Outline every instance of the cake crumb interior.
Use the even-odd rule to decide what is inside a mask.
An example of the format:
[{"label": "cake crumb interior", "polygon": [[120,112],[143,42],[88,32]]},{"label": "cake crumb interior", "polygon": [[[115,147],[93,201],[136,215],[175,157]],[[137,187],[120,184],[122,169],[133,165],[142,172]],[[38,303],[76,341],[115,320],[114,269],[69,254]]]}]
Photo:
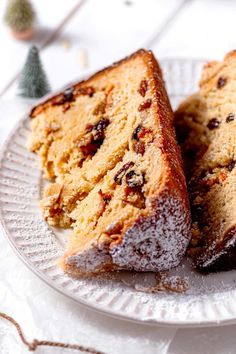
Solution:
[{"label": "cake crumb interior", "polygon": [[147,66],[142,56],[126,62],[107,73],[68,89],[54,99],[53,104],[46,104],[42,107],[38,107],[33,113],[32,126],[33,133],[29,145],[31,150],[39,154],[45,177],[51,182],[45,189],[41,205],[45,217],[49,224],[65,228],[72,227],[73,231],[69,246],[69,250],[77,251],[93,239],[106,238],[111,242],[119,242],[121,234],[136,220],[147,213],[148,204],[162,183],[163,165],[161,150],[158,146],[160,135],[160,128],[156,112],[158,103],[153,100],[155,87],[153,78],[149,75]]}]

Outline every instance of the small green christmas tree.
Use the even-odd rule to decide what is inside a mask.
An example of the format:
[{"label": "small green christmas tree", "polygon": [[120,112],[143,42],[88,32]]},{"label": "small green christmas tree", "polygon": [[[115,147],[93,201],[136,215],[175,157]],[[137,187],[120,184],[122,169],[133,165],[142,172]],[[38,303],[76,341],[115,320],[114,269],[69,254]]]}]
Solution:
[{"label": "small green christmas tree", "polygon": [[33,25],[35,18],[35,13],[31,4],[28,0],[8,0],[8,2],[4,18],[6,23],[12,30],[14,36],[20,39],[25,39],[31,37],[33,32]]},{"label": "small green christmas tree", "polygon": [[19,95],[23,97],[34,98],[41,98],[50,91],[50,86],[40,60],[39,53],[37,47],[34,46],[30,48],[26,61],[26,62],[21,73],[19,84]]}]

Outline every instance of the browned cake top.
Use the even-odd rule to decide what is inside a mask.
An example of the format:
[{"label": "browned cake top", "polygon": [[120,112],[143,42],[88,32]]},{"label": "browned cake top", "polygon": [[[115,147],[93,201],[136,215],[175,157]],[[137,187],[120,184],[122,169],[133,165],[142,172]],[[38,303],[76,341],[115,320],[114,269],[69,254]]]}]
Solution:
[{"label": "browned cake top", "polygon": [[142,217],[146,217],[153,212],[153,206],[161,191],[171,189],[176,198],[180,198],[187,209],[187,200],[185,183],[178,150],[172,125],[172,112],[165,91],[159,67],[151,53],[141,50],[125,60],[95,75],[87,81],[75,85],[33,109],[31,116],[33,133],[30,142],[30,149],[40,155],[43,169],[46,177],[53,181],[46,189],[41,204],[45,217],[50,224],[64,227],[73,226],[73,232],[66,257],[79,253],[95,240],[110,247],[121,243],[126,230]]}]

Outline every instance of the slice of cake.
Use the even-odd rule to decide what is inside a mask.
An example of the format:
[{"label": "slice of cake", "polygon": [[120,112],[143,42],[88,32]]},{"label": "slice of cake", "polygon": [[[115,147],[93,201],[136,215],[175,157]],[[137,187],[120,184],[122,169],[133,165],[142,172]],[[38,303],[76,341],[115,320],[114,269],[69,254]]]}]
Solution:
[{"label": "slice of cake", "polygon": [[140,50],[128,58],[96,74],[86,81],[76,84],[34,108],[31,113],[32,125],[32,135],[30,141],[30,150],[36,152],[40,157],[45,177],[53,181],[45,190],[41,205],[46,220],[53,226],[72,227],[73,231],[69,239],[67,249],[61,263],[64,270],[73,274],[92,273],[118,269],[134,269],[140,271],[162,271],[178,265],[186,250],[190,235],[190,214],[184,175],[173,128],[173,115],[167,96],[159,67],[152,53]]},{"label": "slice of cake", "polygon": [[200,83],[200,89],[198,93],[188,98],[180,106],[176,114],[176,125],[178,137],[181,144],[188,179],[193,218],[192,237],[189,253],[193,258],[197,269],[204,271],[216,271],[236,268],[236,102],[235,98],[236,88],[236,51],[228,54],[222,63],[212,62],[205,66]]}]

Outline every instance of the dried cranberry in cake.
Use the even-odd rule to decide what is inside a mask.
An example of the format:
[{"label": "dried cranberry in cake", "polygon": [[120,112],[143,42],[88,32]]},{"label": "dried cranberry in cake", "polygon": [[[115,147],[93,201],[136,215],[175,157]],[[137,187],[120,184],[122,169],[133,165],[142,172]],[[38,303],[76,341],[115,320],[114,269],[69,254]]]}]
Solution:
[{"label": "dried cranberry in cake", "polygon": [[81,150],[84,156],[84,157],[91,156],[95,155],[99,147],[99,145],[94,143],[95,142],[90,141],[87,143],[84,144],[86,145],[80,145],[83,144],[82,142],[77,144],[77,145]]},{"label": "dried cranberry in cake", "polygon": [[106,207],[109,203],[111,201],[112,195],[109,193],[103,193],[101,189],[100,189],[98,193],[101,198],[102,206],[102,210],[100,211],[104,212],[106,208]]},{"label": "dried cranberry in cake", "polygon": [[214,118],[210,119],[207,125],[207,127],[210,131],[211,130],[218,128],[220,124],[219,120],[217,118]]},{"label": "dried cranberry in cake", "polygon": [[105,137],[105,130],[107,126],[108,126],[110,122],[109,119],[105,118],[102,118],[98,123],[93,126],[91,130],[93,135],[94,140],[97,141],[103,140]]},{"label": "dried cranberry in cake", "polygon": [[133,170],[129,170],[125,175],[125,182],[124,195],[122,200],[125,202],[130,204],[140,209],[145,207],[145,198],[143,193],[141,189],[145,182],[143,173]]},{"label": "dried cranberry in cake", "polygon": [[217,88],[220,89],[226,85],[227,81],[227,79],[223,77],[219,77],[218,81],[217,82]]},{"label": "dried cranberry in cake", "polygon": [[138,124],[136,128],[134,130],[132,134],[132,140],[137,140],[137,141],[143,138],[147,135],[152,133],[152,131],[151,130],[144,127],[140,124]]},{"label": "dried cranberry in cake", "polygon": [[144,142],[139,142],[135,141],[132,146],[135,153],[142,155],[145,153],[145,146]]},{"label": "dried cranberry in cake", "polygon": [[122,180],[125,174],[128,169],[134,166],[134,162],[130,161],[132,162],[129,162],[123,165],[117,172],[114,177],[114,182],[115,180],[116,184],[120,185],[122,184]]},{"label": "dried cranberry in cake", "polygon": [[108,125],[109,125],[110,121],[106,118],[102,118],[102,119],[98,121],[99,122],[95,124],[91,124],[87,125],[86,130],[86,134],[84,138],[80,141],[77,143],[77,147],[79,147],[82,151],[85,157],[90,155],[91,156],[92,156],[96,153],[99,148],[103,143],[105,136],[105,130]]},{"label": "dried cranberry in cake", "polygon": [[130,170],[132,171],[127,172],[126,177],[126,182],[129,187],[132,188],[142,187],[144,184],[144,178],[143,174],[134,170]]},{"label": "dried cranberry in cake", "polygon": [[139,125],[134,129],[132,136],[132,140],[139,140],[139,134],[142,128],[141,124],[137,124]]},{"label": "dried cranberry in cake", "polygon": [[63,105],[63,113],[65,113],[69,108],[70,110],[71,104],[71,102],[75,101],[75,98],[73,92],[74,88],[68,88],[64,91],[63,96],[64,94],[65,103]]},{"label": "dried cranberry in cake", "polygon": [[202,190],[203,192],[203,188],[206,192],[211,190],[209,189],[215,184],[219,182],[219,178],[217,174],[213,174],[209,173],[209,175],[207,175],[200,183],[201,188],[202,186]]},{"label": "dried cranberry in cake", "polygon": [[140,124],[134,129],[134,130],[132,134],[132,140],[134,140],[132,146],[134,151],[138,154],[139,154],[143,155],[145,151],[145,143],[147,143],[152,142],[154,138],[153,133],[150,129],[147,129]]},{"label": "dried cranberry in cake", "polygon": [[140,84],[140,86],[138,90],[138,91],[142,97],[145,97],[146,93],[148,89],[148,84],[147,80],[142,80]]},{"label": "dried cranberry in cake", "polygon": [[56,96],[52,99],[52,104],[55,105],[63,105],[67,103],[72,102],[75,100],[73,92],[74,89],[72,88],[67,88],[63,93]]},{"label": "dried cranberry in cake", "polygon": [[86,87],[82,87],[76,88],[76,91],[75,91],[77,95],[86,95],[90,97],[92,97],[95,92],[95,90],[92,86],[88,86]]},{"label": "dried cranberry in cake", "polygon": [[[65,91],[45,101],[44,103],[37,106],[32,109],[30,117],[33,118],[37,116],[39,114],[45,111],[49,108],[53,106],[63,105],[66,103],[70,102],[74,102],[76,98],[80,95],[86,95],[90,97],[92,97],[95,92],[95,89],[91,86],[83,87],[79,87],[79,85],[75,85],[77,86],[67,88]],[[64,113],[71,107],[67,104],[65,108],[63,109],[63,113]]]},{"label": "dried cranberry in cake", "polygon": [[105,232],[109,235],[116,234],[120,233],[123,227],[123,223],[122,222],[118,220],[119,221],[115,221],[107,226],[105,230]]},{"label": "dried cranberry in cake", "polygon": [[236,164],[236,160],[235,162],[234,160],[228,164],[227,168],[230,173],[234,168]]},{"label": "dried cranberry in cake", "polygon": [[139,105],[138,110],[140,112],[146,109],[150,108],[151,104],[152,104],[152,100],[151,99],[147,99],[147,100],[143,102]]},{"label": "dried cranberry in cake", "polygon": [[65,103],[66,101],[64,94],[63,93],[59,95],[58,95],[54,97],[53,97],[51,102],[53,106],[56,105],[61,105]]},{"label": "dried cranberry in cake", "polygon": [[98,193],[99,193],[100,196],[105,203],[107,205],[110,201],[112,197],[111,194],[107,193],[103,193],[101,189],[100,189]]},{"label": "dried cranberry in cake", "polygon": [[223,183],[227,178],[227,173],[225,171],[221,171],[219,174],[219,178],[218,176],[219,180],[219,182]]},{"label": "dried cranberry in cake", "polygon": [[67,88],[64,92],[64,96],[66,101],[69,102],[73,101],[74,100],[73,89],[74,88]]},{"label": "dried cranberry in cake", "polygon": [[234,121],[235,117],[236,116],[232,113],[229,113],[227,117],[226,118],[226,123],[228,123],[232,121]]},{"label": "dried cranberry in cake", "polygon": [[149,142],[153,140],[152,130],[148,129],[144,127],[143,126],[138,136],[140,140],[141,139],[144,139]]}]

